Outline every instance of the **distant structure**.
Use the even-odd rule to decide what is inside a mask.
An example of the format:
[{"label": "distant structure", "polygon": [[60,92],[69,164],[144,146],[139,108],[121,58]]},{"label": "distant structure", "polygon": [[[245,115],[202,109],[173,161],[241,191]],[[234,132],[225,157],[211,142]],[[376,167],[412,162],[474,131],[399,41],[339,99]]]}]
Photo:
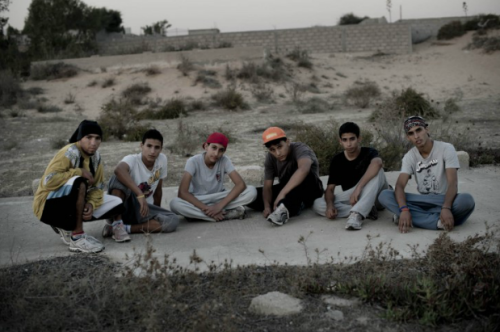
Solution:
[{"label": "distant structure", "polygon": [[213,29],[198,29],[188,30],[188,35],[192,36],[193,35],[208,35],[219,34],[220,32],[220,30],[215,28]]},{"label": "distant structure", "polygon": [[362,25],[366,25],[383,24],[387,24],[388,22],[385,17],[382,17],[378,18],[369,18],[365,19],[358,24]]}]

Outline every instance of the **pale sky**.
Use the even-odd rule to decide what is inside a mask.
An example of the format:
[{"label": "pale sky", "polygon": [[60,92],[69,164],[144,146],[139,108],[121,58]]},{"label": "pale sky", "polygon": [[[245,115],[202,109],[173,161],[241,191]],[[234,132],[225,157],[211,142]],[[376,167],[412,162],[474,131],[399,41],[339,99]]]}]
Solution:
[{"label": "pale sky", "polygon": [[[342,15],[351,12],[358,16],[380,17],[385,16],[389,21],[389,16],[386,7],[387,0],[230,0],[83,0],[86,5],[105,8],[121,11],[124,27],[132,28],[132,33],[139,35],[142,31],[140,27],[165,19],[173,26],[169,30],[169,35],[175,35],[175,30],[184,31],[191,29],[219,28],[221,32],[283,29],[311,27],[317,25],[330,26],[336,24]],[[392,21],[400,19],[400,6],[402,6],[402,18],[424,18],[458,16],[464,16],[463,0],[392,0]],[[31,0],[11,0],[9,11],[1,16],[9,16],[9,25],[22,30]],[[475,0],[467,2],[469,16],[484,13],[500,14],[500,0]]]}]

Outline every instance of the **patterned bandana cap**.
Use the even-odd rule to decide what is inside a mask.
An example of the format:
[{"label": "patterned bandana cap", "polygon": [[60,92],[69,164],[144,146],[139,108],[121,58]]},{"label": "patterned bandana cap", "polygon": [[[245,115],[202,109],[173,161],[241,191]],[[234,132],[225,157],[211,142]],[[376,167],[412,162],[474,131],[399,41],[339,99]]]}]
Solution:
[{"label": "patterned bandana cap", "polygon": [[206,142],[202,145],[204,149],[206,144],[214,143],[221,144],[226,149],[229,142],[228,138],[223,134],[222,133],[214,132],[208,137]]},{"label": "patterned bandana cap", "polygon": [[271,127],[267,129],[266,129],[263,134],[262,136],[263,140],[264,145],[265,144],[271,141],[281,138],[285,138],[286,136],[285,132],[280,128],[278,127]]},{"label": "patterned bandana cap", "polygon": [[405,133],[409,133],[407,132],[412,128],[416,126],[427,127],[428,125],[425,121],[425,119],[419,116],[412,116],[408,118],[407,118],[404,123],[404,127]]}]

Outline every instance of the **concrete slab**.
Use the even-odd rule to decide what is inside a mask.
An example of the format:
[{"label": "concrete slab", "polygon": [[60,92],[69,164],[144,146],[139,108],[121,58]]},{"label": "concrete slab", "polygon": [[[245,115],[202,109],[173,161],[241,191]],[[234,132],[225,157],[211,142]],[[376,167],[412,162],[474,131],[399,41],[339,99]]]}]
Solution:
[{"label": "concrete slab", "polygon": [[[367,243],[367,236],[377,237],[372,241],[374,245],[381,241],[388,242],[405,257],[410,257],[410,250],[409,246],[419,244],[420,248],[425,248],[439,236],[440,232],[418,229],[413,229],[409,234],[401,234],[391,221],[391,214],[387,211],[380,212],[378,221],[367,220],[361,231],[349,232],[344,229],[345,219],[331,221],[317,215],[307,209],[301,216],[293,218],[284,227],[276,227],[264,220],[259,212],[250,210],[247,219],[230,221],[221,223],[189,222],[182,220],[176,233],[166,234],[156,234],[148,236],[140,234],[132,235],[132,242],[119,244],[110,239],[103,240],[106,248],[102,254],[108,256],[114,261],[127,263],[126,255],[132,256],[134,251],[143,252],[149,240],[156,250],[155,255],[162,257],[166,254],[176,258],[180,265],[189,266],[193,249],[206,262],[222,263],[226,260],[232,260],[235,265],[257,264],[262,265],[277,262],[284,264],[301,265],[307,264],[307,257],[304,248],[298,241],[301,236],[308,237],[306,242],[309,258],[316,260],[315,248],[320,251],[319,262],[326,262],[332,257],[336,260],[340,257],[360,257]],[[0,198],[0,210],[2,217],[0,221],[0,266],[15,264],[57,256],[72,255],[51,228],[37,220],[32,211],[33,197]],[[500,210],[498,187],[500,188],[500,167],[491,166],[459,171],[459,191],[473,194],[476,201],[476,210],[467,222],[450,233],[452,239],[460,241],[469,236],[485,231],[485,222],[498,227]],[[86,231],[97,238],[101,238],[102,220],[85,224]],[[175,196],[177,188],[164,188],[164,207]],[[390,172],[386,174],[390,184],[394,185],[398,172]],[[407,189],[414,192],[416,187],[412,179]]]}]

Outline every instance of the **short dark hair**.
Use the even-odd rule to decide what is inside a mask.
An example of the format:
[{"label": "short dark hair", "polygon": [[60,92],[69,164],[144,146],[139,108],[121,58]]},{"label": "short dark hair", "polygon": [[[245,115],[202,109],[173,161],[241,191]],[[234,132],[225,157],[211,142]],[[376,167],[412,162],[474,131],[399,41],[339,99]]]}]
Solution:
[{"label": "short dark hair", "polygon": [[142,144],[144,144],[147,139],[153,139],[158,140],[160,141],[162,146],[163,146],[163,137],[159,131],[155,129],[151,129],[147,131],[146,131],[143,136],[142,139]]},{"label": "short dark hair", "polygon": [[283,137],[276,139],[268,142],[264,144],[266,148],[270,148],[271,146],[279,144],[282,141],[286,141],[287,139],[287,137]]},{"label": "short dark hair", "polygon": [[342,124],[339,129],[339,138],[341,138],[344,133],[351,133],[355,134],[355,136],[359,138],[360,134],[360,130],[359,126],[355,123],[351,122],[347,122],[343,124]]}]

